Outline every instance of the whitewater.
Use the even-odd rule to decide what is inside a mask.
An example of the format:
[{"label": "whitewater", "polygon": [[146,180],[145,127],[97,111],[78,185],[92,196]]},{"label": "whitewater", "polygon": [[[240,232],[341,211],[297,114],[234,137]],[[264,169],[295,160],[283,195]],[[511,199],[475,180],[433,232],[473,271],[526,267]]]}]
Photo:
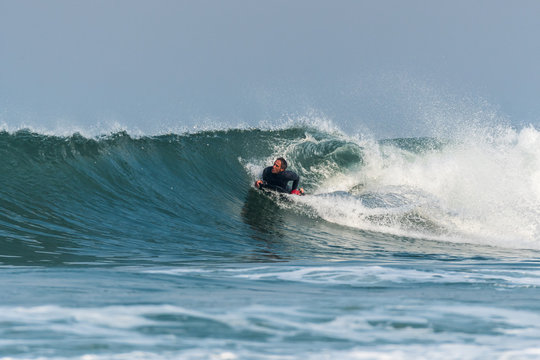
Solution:
[{"label": "whitewater", "polygon": [[[218,128],[147,135],[120,130],[96,135],[60,134],[28,129],[0,131],[0,286],[0,360],[11,359],[368,359],[531,359],[540,357],[540,266],[540,131],[533,126],[471,126],[433,136],[383,139],[344,132],[336,126],[314,122],[300,122],[277,126]],[[280,155],[286,158],[292,170],[298,173],[307,196],[269,195],[252,187],[264,168]]]}]

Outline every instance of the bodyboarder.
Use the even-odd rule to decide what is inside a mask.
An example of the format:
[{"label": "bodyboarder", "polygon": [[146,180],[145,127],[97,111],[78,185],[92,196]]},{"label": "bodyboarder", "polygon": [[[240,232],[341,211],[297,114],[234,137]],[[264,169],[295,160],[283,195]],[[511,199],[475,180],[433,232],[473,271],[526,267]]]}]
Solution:
[{"label": "bodyboarder", "polygon": [[[282,157],[278,157],[275,161],[273,165],[264,169],[262,179],[255,182],[255,187],[262,189],[264,188],[269,189],[283,193],[287,193],[299,195],[305,194],[303,188],[298,189],[299,177],[295,172],[287,170],[287,161]],[[291,180],[293,182],[290,191],[288,188],[288,184]]]}]

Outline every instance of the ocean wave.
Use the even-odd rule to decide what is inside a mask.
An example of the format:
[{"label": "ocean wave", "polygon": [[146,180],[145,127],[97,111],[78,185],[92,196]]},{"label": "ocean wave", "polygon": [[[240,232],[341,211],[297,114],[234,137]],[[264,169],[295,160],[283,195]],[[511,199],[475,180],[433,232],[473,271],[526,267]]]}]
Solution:
[{"label": "ocean wave", "polygon": [[[512,248],[540,249],[540,133],[532,127],[488,133],[476,133],[457,139],[414,138],[377,141],[310,126],[294,126],[280,129],[237,129],[202,131],[197,133],[134,137],[124,132],[88,138],[81,135],[53,136],[28,131],[0,132],[1,201],[0,230],[5,241],[2,259],[33,259],[46,262],[79,262],[138,257],[168,258],[164,253],[172,250],[193,256],[227,256],[241,253],[252,245],[253,231],[265,233],[278,211],[286,218],[295,218],[298,224],[289,223],[283,230],[291,237],[302,237],[307,243],[321,225],[320,220],[350,229],[400,236]],[[252,189],[252,183],[277,156],[285,156],[309,195],[304,197],[268,198]]]}]

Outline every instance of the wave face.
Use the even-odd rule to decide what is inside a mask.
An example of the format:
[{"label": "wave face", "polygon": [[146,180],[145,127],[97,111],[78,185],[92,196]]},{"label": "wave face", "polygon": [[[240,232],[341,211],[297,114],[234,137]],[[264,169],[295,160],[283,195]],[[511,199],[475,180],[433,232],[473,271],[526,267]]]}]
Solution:
[{"label": "wave face", "polygon": [[[415,138],[375,141],[306,126],[281,129],[236,129],[185,134],[134,137],[122,132],[90,139],[77,134],[66,137],[44,135],[26,131],[0,133],[0,161],[2,186],[0,190],[0,232],[4,240],[0,261],[5,264],[58,264],[191,261],[214,259],[233,261],[313,257],[345,258],[372,245],[374,237],[384,244],[397,237],[468,243],[506,248],[540,249],[540,134],[535,128],[468,134],[456,139]],[[299,175],[309,196],[277,198],[261,194],[251,184],[277,156],[284,156]],[[369,232],[371,243],[361,242]],[[288,240],[276,243],[275,237]],[[335,247],[340,240],[346,245]]]}]

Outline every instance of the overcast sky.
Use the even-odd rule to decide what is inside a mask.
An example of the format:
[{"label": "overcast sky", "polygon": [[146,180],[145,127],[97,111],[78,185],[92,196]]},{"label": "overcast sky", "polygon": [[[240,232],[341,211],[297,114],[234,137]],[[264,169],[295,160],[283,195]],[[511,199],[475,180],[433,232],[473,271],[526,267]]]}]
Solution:
[{"label": "overcast sky", "polygon": [[370,128],[384,136],[409,135],[418,129],[409,125],[422,108],[444,103],[445,112],[453,107],[490,108],[516,125],[540,122],[540,1],[291,1],[181,1],[99,0],[85,1],[63,0],[0,0],[0,120],[10,126],[29,124],[51,128],[60,124],[73,124],[90,127],[116,120],[126,126],[149,132],[195,124],[207,120],[233,125],[242,123],[252,125],[277,119],[286,114],[321,113],[346,128]]}]

